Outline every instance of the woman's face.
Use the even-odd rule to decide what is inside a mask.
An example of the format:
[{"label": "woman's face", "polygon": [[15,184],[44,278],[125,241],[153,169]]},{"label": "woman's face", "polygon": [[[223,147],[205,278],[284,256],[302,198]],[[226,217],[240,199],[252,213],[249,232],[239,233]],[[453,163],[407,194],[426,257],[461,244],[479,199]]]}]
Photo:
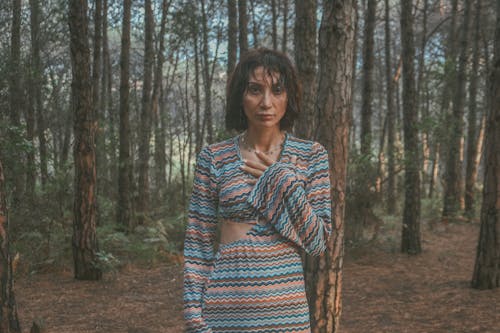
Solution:
[{"label": "woman's face", "polygon": [[272,128],[276,127],[279,131],[280,125],[280,121],[285,114],[287,105],[287,94],[284,85],[280,81],[280,74],[276,72],[269,73],[261,66],[256,68],[250,76],[246,91],[243,96],[243,106],[244,112],[247,118],[249,129],[257,129]]}]

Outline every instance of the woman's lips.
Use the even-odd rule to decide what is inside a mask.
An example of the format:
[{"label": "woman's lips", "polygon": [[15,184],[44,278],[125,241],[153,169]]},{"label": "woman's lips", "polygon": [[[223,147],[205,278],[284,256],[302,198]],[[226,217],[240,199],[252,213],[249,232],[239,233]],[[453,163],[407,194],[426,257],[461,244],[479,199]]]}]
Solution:
[{"label": "woman's lips", "polygon": [[267,115],[258,115],[259,118],[263,120],[271,120],[273,117],[273,115],[269,115],[265,114]]}]

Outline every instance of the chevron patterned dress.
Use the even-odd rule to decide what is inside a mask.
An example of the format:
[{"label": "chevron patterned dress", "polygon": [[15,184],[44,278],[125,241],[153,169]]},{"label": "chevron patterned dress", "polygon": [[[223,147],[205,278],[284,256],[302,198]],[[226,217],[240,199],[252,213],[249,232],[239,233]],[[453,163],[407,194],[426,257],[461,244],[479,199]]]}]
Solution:
[{"label": "chevron patterned dress", "polygon": [[[296,332],[310,332],[309,311],[305,294],[303,270],[299,248],[312,255],[319,255],[325,250],[327,240],[331,232],[331,211],[329,169],[327,151],[319,144],[311,141],[301,140],[287,133],[279,160],[265,170],[254,185],[248,182],[249,175],[239,168],[244,164],[239,147],[240,136],[205,147],[198,155],[192,194],[190,203],[184,250],[184,313],[187,332],[200,333],[231,332],[235,333]],[[220,246],[215,250],[217,225],[223,219],[254,225],[241,239]],[[291,165],[292,156],[296,157],[296,162]]]}]

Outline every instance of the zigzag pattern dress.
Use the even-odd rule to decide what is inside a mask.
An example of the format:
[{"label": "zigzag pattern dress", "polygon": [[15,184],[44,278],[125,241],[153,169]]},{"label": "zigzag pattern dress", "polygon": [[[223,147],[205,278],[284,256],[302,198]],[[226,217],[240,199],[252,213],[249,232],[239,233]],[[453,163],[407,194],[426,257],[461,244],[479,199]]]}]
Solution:
[{"label": "zigzag pattern dress", "polygon": [[[198,156],[189,210],[184,252],[184,310],[186,331],[196,333],[243,332],[310,332],[309,313],[304,284],[303,270],[299,248],[313,255],[319,255],[325,250],[327,240],[331,232],[331,211],[329,169],[327,151],[318,143],[298,139],[287,133],[279,160],[268,168],[253,186],[247,182],[249,175],[240,169],[243,162],[239,148],[240,136],[205,147]],[[217,226],[222,219],[254,224],[244,237],[227,244],[220,245],[214,254]],[[286,162],[296,155],[295,165]]]}]

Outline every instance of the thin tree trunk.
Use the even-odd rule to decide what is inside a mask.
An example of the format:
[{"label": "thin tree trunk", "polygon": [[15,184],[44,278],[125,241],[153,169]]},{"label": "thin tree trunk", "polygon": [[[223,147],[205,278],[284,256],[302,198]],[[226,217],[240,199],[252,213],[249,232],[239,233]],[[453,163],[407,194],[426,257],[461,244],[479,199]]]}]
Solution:
[{"label": "thin tree trunk", "polygon": [[196,154],[200,153],[203,143],[203,133],[201,115],[201,109],[200,86],[200,61],[198,43],[198,35],[195,31],[193,38],[194,45],[195,63],[195,124],[196,149]]},{"label": "thin tree trunk", "polygon": [[327,0],[323,4],[323,14],[319,34],[319,68],[318,105],[320,117],[319,140],[329,152],[330,166],[331,170],[333,231],[328,243],[327,252],[318,258],[308,258],[307,267],[307,273],[311,278],[307,282],[311,291],[309,296],[311,312],[311,324],[313,333],[326,333],[339,332],[339,325],[341,310],[341,296],[345,199],[349,131],[352,111],[352,88],[354,52],[354,37],[356,13],[354,0],[346,1]]},{"label": "thin tree trunk", "polygon": [[474,27],[473,48],[472,67],[470,73],[468,113],[467,149],[466,159],[467,157],[465,184],[465,215],[469,217],[473,217],[475,213],[474,210],[474,192],[477,175],[477,166],[476,162],[478,153],[478,144],[479,138],[477,134],[478,125],[477,122],[477,110],[476,106],[477,102],[477,88],[479,57],[479,50],[481,10],[481,0],[476,0]]},{"label": "thin tree trunk", "polygon": [[281,51],[284,53],[288,52],[287,51],[288,30],[288,0],[283,0],[283,31],[282,46]]},{"label": "thin tree trunk", "polygon": [[301,106],[301,111],[299,114],[299,118],[295,126],[295,131],[298,136],[304,138],[312,138],[315,128],[316,92],[317,88],[316,84],[317,33],[316,22],[317,0],[306,0],[302,1],[295,1],[295,13],[296,15],[294,35],[295,39],[295,61],[299,78],[303,85],[303,90]]},{"label": "thin tree trunk", "polygon": [[11,333],[21,333],[20,325],[17,312],[17,306],[14,293],[13,266],[13,262],[10,250],[10,241],[9,218],[7,209],[7,205],[5,189],[5,181],[2,163],[0,160],[0,250],[2,259],[0,262],[0,299],[1,303],[0,310],[0,332]]},{"label": "thin tree trunk", "polygon": [[142,91],[141,116],[141,125],[139,133],[139,152],[138,169],[139,173],[138,178],[138,198],[137,203],[138,223],[143,225],[148,214],[150,204],[149,181],[150,137],[151,139],[152,109],[152,78],[154,63],[154,49],[153,45],[154,19],[151,0],[145,0],[145,38],[144,61],[144,75]]},{"label": "thin tree trunk", "polygon": [[386,201],[387,213],[392,215],[396,213],[396,185],[395,162],[395,120],[394,97],[393,99],[394,91],[394,83],[392,73],[391,41],[390,20],[390,15],[389,0],[385,0],[385,58],[386,74],[387,96],[386,100],[387,104],[387,138],[388,172],[387,195]]},{"label": "thin tree trunk", "polygon": [[482,289],[491,289],[500,287],[500,237],[499,233],[500,227],[500,0],[496,0],[496,11],[497,15],[495,32],[494,55],[494,59],[489,88],[489,103],[487,127],[486,133],[485,156],[485,163],[483,197],[481,212],[481,225],[479,239],[477,248],[475,265],[471,284],[473,288]]},{"label": "thin tree trunk", "polygon": [[124,0],[121,47],[120,66],[120,124],[119,135],[120,139],[118,169],[118,191],[117,218],[117,224],[121,225],[126,228],[130,229],[132,221],[131,218],[132,211],[131,202],[131,162],[130,135],[129,108],[130,82],[129,84],[130,50],[130,30],[131,8],[131,0]]},{"label": "thin tree trunk", "polygon": [[259,46],[259,35],[258,37],[259,31],[259,25],[256,20],[255,7],[256,7],[255,0],[250,0],[251,12],[252,25],[253,47],[256,48]]},{"label": "thin tree trunk", "polygon": [[403,111],[404,133],[405,169],[405,199],[403,215],[403,221],[401,250],[406,253],[413,254],[417,254],[421,252],[420,232],[420,188],[419,157],[418,132],[417,126],[418,116],[418,109],[416,105],[416,92],[415,87],[414,64],[415,53],[413,37],[413,29],[412,0],[402,0],[401,5],[401,26],[402,48],[403,72]]},{"label": "thin tree trunk", "polygon": [[69,6],[70,45],[72,66],[72,103],[75,116],[74,121],[74,157],[75,173],[74,206],[73,239],[74,274],[76,279],[85,280],[98,280],[102,277],[102,273],[96,265],[98,248],[96,232],[96,182],[95,145],[96,120],[92,100],[92,94],[90,70],[90,52],[88,42],[88,35],[87,0],[71,0]]},{"label": "thin tree trunk", "polygon": [[238,0],[239,28],[239,41],[240,55],[247,51],[248,49],[248,24],[247,5],[247,1],[245,0]]},{"label": "thin tree trunk", "polygon": [[237,53],[237,35],[238,31],[237,22],[237,11],[236,0],[228,0],[228,61],[227,70],[228,78],[232,73],[236,65]]},{"label": "thin tree trunk", "polygon": [[277,35],[277,17],[278,17],[276,0],[271,0],[271,4],[272,22],[272,32],[271,37],[272,35],[272,41],[273,49],[276,50],[277,50],[278,46]]}]

